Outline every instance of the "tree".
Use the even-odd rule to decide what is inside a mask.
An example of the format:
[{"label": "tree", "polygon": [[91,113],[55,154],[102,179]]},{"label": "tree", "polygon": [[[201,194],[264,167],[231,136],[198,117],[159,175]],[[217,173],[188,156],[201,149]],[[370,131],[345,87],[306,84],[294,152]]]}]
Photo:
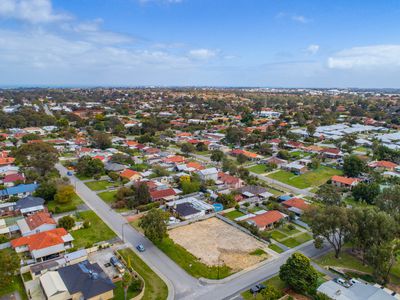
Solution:
[{"label": "tree", "polygon": [[316,126],[312,123],[311,123],[307,125],[307,132],[310,137],[313,137],[316,131]]},{"label": "tree", "polygon": [[133,199],[130,199],[132,200],[127,203],[129,203],[131,208],[134,207],[136,207],[140,205],[147,204],[151,201],[151,197],[148,186],[143,182],[135,186],[134,189]]},{"label": "tree", "polygon": [[12,251],[8,249],[3,249],[5,250],[0,251],[0,290],[4,290],[9,287],[10,287],[14,280],[15,280],[15,276],[16,272],[20,266],[20,260],[17,255],[15,251]]},{"label": "tree", "polygon": [[362,208],[355,208],[349,211],[349,217],[351,232],[348,239],[352,242],[353,246],[360,250],[362,254],[362,259],[364,263],[368,251],[372,246],[376,245],[380,246],[392,241],[395,237],[398,230],[398,225],[392,216],[382,211],[378,211],[376,208],[364,207]]},{"label": "tree", "polygon": [[130,286],[132,283],[132,276],[129,272],[125,272],[122,277],[122,284],[124,291],[124,299],[126,300],[127,298],[127,291]]},{"label": "tree", "polygon": [[260,293],[263,300],[274,300],[278,299],[282,297],[282,294],[278,289],[271,285],[267,285],[266,288],[261,291],[261,293]]},{"label": "tree", "polygon": [[365,163],[358,157],[354,155],[351,155],[344,158],[343,171],[346,176],[352,177],[356,177],[360,175],[365,169]]},{"label": "tree", "polygon": [[160,242],[163,238],[167,236],[167,227],[166,222],[168,219],[168,214],[162,210],[152,208],[146,215],[140,219],[139,225],[144,231],[145,236],[154,242]]},{"label": "tree", "polygon": [[75,221],[73,217],[67,215],[59,219],[58,224],[58,226],[67,230],[69,230],[75,226]]},{"label": "tree", "polygon": [[236,173],[237,171],[237,167],[234,161],[230,159],[226,158],[224,158],[222,164],[222,169],[224,172],[228,172],[232,175]]},{"label": "tree", "polygon": [[102,162],[98,159],[94,159],[89,156],[82,156],[84,157],[80,157],[76,166],[77,172],[77,174],[83,176],[88,177],[92,177],[95,175],[99,175],[104,173],[104,166]]},{"label": "tree", "polygon": [[187,154],[195,151],[195,147],[192,144],[188,143],[183,143],[181,146],[181,151]]},{"label": "tree", "polygon": [[209,158],[213,161],[217,161],[216,162],[222,161],[225,155],[224,154],[221,150],[213,150],[211,153],[211,157]]},{"label": "tree", "polygon": [[93,143],[94,147],[102,149],[110,148],[112,145],[111,137],[109,134],[102,132],[96,132],[93,136]]},{"label": "tree", "polygon": [[277,157],[282,159],[287,160],[290,158],[290,155],[288,151],[286,150],[279,150],[277,154]]},{"label": "tree", "polygon": [[289,257],[285,264],[283,264],[280,268],[279,276],[281,280],[285,282],[292,288],[297,292],[302,293],[314,293],[317,288],[318,284],[318,274],[316,270],[311,266],[310,261],[305,255],[296,252]]},{"label": "tree", "polygon": [[233,194],[219,194],[217,201],[222,204],[226,208],[234,207],[237,203],[235,199]]},{"label": "tree", "polygon": [[57,191],[57,186],[55,182],[53,181],[44,181],[46,182],[42,182],[36,190],[34,194],[36,197],[40,197],[44,199],[47,202],[53,200],[54,200],[54,196],[56,195]]},{"label": "tree", "polygon": [[311,163],[309,165],[310,168],[316,170],[314,169],[318,169],[320,167],[321,161],[317,158],[312,158]]},{"label": "tree", "polygon": [[331,184],[325,184],[320,187],[316,193],[317,198],[322,201],[325,205],[335,205],[340,206],[342,197],[339,188]]},{"label": "tree", "polygon": [[358,201],[364,201],[369,204],[374,204],[375,200],[375,198],[379,195],[380,191],[380,187],[378,183],[371,183],[369,184],[362,182],[353,187],[352,192],[353,197]]},{"label": "tree", "polygon": [[15,154],[16,161],[27,167],[35,169],[39,174],[39,175],[44,176],[48,173],[54,169],[54,165],[58,160],[58,153],[56,149],[51,145],[43,142],[38,143],[24,144],[16,150]]},{"label": "tree", "polygon": [[66,204],[71,202],[73,198],[75,193],[74,191],[74,187],[70,185],[62,185],[58,187],[56,195],[54,197],[55,201],[60,204]]},{"label": "tree", "polygon": [[208,151],[208,146],[203,142],[199,142],[196,146],[196,150],[201,152],[206,151]]},{"label": "tree", "polygon": [[305,212],[306,219],[307,219],[312,231],[315,238],[321,237],[326,239],[331,245],[334,249],[335,253],[335,257],[338,258],[342,247],[344,243],[344,240],[350,231],[350,226],[348,212],[349,210],[346,208],[335,206],[327,206],[325,207],[312,208]]},{"label": "tree", "polygon": [[239,144],[241,140],[244,136],[244,132],[240,128],[236,127],[228,127],[226,131],[225,139],[227,143],[232,144]]},{"label": "tree", "polygon": [[244,163],[248,160],[247,156],[243,155],[245,154],[239,153],[241,154],[237,155],[237,161],[239,164],[243,164]]},{"label": "tree", "polygon": [[376,197],[375,202],[377,206],[381,209],[394,216],[398,216],[400,212],[400,185],[397,185],[390,187],[383,190],[381,194]]},{"label": "tree", "polygon": [[392,242],[388,242],[382,245],[374,245],[369,248],[367,252],[366,256],[368,263],[372,266],[373,270],[373,274],[376,280],[384,284],[388,283],[389,279],[389,275],[392,268],[397,261],[397,259],[400,250],[400,246],[398,241],[394,241]]}]

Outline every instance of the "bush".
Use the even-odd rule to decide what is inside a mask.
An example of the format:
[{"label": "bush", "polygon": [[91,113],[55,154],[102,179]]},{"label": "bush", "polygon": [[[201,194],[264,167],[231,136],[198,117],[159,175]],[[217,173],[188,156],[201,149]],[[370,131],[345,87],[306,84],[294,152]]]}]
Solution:
[{"label": "bush", "polygon": [[92,225],[91,224],[89,220],[85,220],[83,223],[83,228],[87,229],[88,228]]},{"label": "bush", "polygon": [[141,212],[149,210],[154,208],[158,208],[160,205],[160,203],[158,202],[154,202],[147,204],[138,206],[137,209],[138,210]]},{"label": "bush", "polygon": [[294,230],[295,228],[296,227],[292,224],[288,224],[288,229],[290,230]]},{"label": "bush", "polygon": [[235,207],[236,210],[239,210],[240,209],[240,205],[238,204],[236,204]]}]

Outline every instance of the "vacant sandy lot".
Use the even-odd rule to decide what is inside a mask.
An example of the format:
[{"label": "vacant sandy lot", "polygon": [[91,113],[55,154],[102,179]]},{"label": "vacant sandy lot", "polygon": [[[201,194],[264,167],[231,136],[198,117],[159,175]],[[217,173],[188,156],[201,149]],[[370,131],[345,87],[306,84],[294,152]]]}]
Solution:
[{"label": "vacant sandy lot", "polygon": [[169,236],[178,244],[182,246],[198,258],[204,263],[208,265],[213,265],[224,264],[236,271],[246,268],[258,262],[267,258],[267,254],[259,256],[249,254],[256,249],[264,249],[266,245],[228,224],[216,218],[209,219],[173,229],[169,231]]}]

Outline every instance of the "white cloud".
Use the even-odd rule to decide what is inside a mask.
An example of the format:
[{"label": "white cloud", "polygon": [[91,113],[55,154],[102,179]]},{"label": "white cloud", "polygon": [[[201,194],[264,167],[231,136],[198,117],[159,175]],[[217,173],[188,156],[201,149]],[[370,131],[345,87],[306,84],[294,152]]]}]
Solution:
[{"label": "white cloud", "polygon": [[319,51],[320,47],[320,46],[316,44],[312,44],[308,46],[306,50],[306,52],[312,55],[314,55]]},{"label": "white cloud", "polygon": [[311,22],[312,20],[301,15],[293,15],[292,14],[291,19],[294,21],[305,24]]},{"label": "white cloud", "polygon": [[50,0],[0,0],[0,18],[9,19],[16,19],[32,23],[47,23],[57,21],[67,20],[71,18],[69,15],[61,13],[56,13],[53,11],[52,4]]},{"label": "white cloud", "polygon": [[400,67],[400,45],[376,45],[372,46],[356,47],[348,49],[343,50],[339,52],[328,58],[328,67],[334,69],[347,69],[368,68],[387,67],[396,68]]},{"label": "white cloud", "polygon": [[189,51],[189,56],[192,58],[199,60],[205,60],[213,58],[217,56],[218,51],[203,48],[201,49],[194,49]]}]

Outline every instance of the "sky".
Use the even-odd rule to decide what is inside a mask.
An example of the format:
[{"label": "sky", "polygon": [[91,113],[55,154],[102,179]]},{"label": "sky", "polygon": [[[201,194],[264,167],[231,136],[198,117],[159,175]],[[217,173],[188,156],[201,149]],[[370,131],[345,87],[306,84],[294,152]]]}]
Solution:
[{"label": "sky", "polygon": [[302,1],[294,0],[0,0],[0,86],[193,86],[321,87],[400,88],[400,0],[337,0],[333,1],[313,0]]}]

